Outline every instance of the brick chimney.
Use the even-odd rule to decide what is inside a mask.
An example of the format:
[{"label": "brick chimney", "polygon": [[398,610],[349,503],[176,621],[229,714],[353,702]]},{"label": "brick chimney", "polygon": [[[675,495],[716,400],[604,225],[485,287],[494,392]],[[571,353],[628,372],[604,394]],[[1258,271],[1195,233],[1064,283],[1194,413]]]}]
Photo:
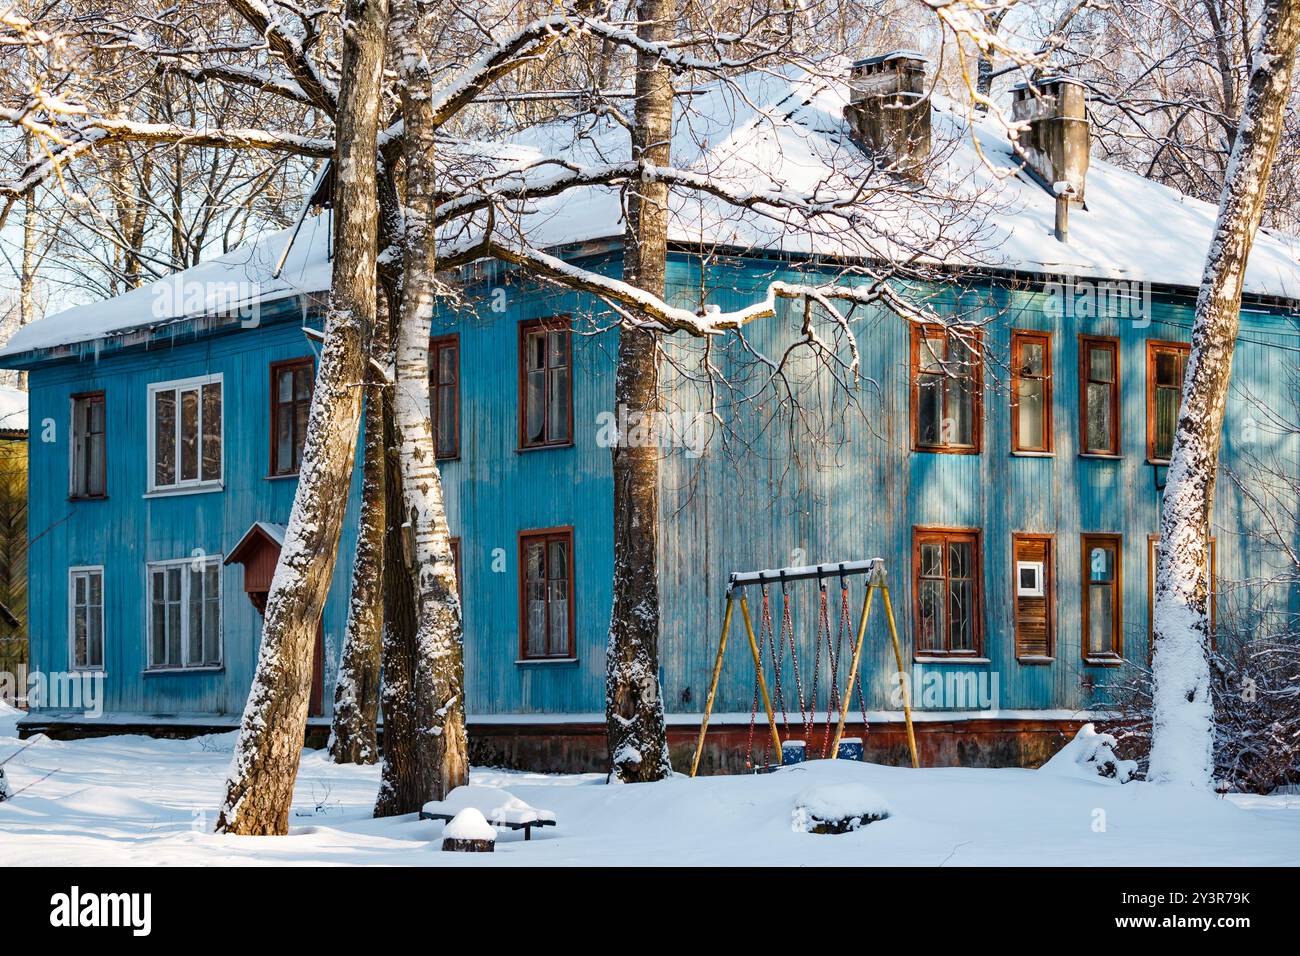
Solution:
[{"label": "brick chimney", "polygon": [[1090,124],[1086,116],[1086,100],[1083,85],[1067,77],[1050,77],[1012,87],[1014,122],[1029,124],[1029,130],[1019,134],[1018,144],[1027,169],[1048,191],[1057,196],[1068,195],[1068,201],[1082,203],[1085,198],[1085,181],[1089,163]]},{"label": "brick chimney", "polygon": [[898,50],[854,62],[850,74],[850,101],[845,108],[845,116],[855,138],[887,164],[892,164],[905,175],[917,177],[931,150],[931,114],[926,82],[927,60],[918,52],[907,50]]}]

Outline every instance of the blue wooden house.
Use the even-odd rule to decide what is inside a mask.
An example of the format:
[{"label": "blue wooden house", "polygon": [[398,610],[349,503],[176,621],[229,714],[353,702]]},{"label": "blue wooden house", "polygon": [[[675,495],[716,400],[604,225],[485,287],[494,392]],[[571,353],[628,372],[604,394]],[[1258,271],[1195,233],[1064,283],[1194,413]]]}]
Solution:
[{"label": "blue wooden house", "polygon": [[[862,376],[844,389],[807,353],[791,354],[784,395],[718,404],[697,375],[701,343],[675,336],[664,341],[664,401],[676,430],[663,433],[660,555],[661,681],[676,763],[688,752],[708,688],[729,572],[882,556],[888,568],[926,762],[1017,763],[1040,761],[1072,726],[1107,703],[1107,684],[1148,660],[1153,566],[1160,499],[1200,272],[1215,209],[1088,157],[1083,96],[1069,81],[1052,81],[1017,107],[1034,129],[1025,160],[1014,157],[1004,131],[935,101],[900,141],[871,99],[904,91],[923,65],[907,53],[857,63],[848,83],[765,75],[696,94],[680,124],[679,163],[723,177],[740,161],[772,182],[817,183],[840,160],[932,150],[948,184],[972,188],[983,208],[968,232],[929,240],[942,279],[909,290],[932,308],[978,325],[985,348],[962,359],[958,341],[882,310],[854,313]],[[317,346],[303,330],[316,327],[329,281],[329,214],[148,287],[47,318],[20,331],[3,351],[3,365],[30,373],[30,615],[32,671],[102,675],[99,716],[47,689],[23,724],[50,733],[193,732],[236,725],[253,674],[263,602],[292,500]],[[430,349],[430,393],[463,595],[469,729],[477,760],[555,769],[596,768],[603,760],[603,680],[612,568],[610,449],[617,330],[602,302],[541,283],[517,269],[487,265],[466,276],[462,300],[439,315]],[[706,200],[675,199],[669,286],[677,305],[731,309],[759,299],[773,279],[869,282],[832,234],[778,230],[769,219],[725,216]],[[1299,342],[1300,267],[1289,239],[1262,233],[1250,265],[1224,445],[1226,465],[1267,436],[1254,400],[1283,408]],[[563,257],[618,276],[622,227],[617,190],[590,189],[529,207],[531,237]],[[905,754],[892,656],[878,619],[864,651],[862,703],[853,702],[848,727],[882,760]],[[1215,518],[1216,616],[1228,616],[1228,582],[1262,577],[1270,556],[1244,536],[1260,519],[1230,482],[1220,482]],[[358,501],[356,481],[321,627],[312,724],[324,728],[344,629]],[[755,674],[744,655],[731,655],[722,676],[705,766],[738,766],[751,718]],[[748,327],[749,351],[715,342],[715,366],[734,397],[754,391],[753,351],[778,356],[799,333],[803,305],[789,302],[773,320]],[[573,157],[609,155],[619,130],[551,126],[507,144],[518,156],[562,147]],[[818,666],[824,716],[830,672],[815,653],[816,588],[789,595],[805,694]],[[1300,611],[1300,594],[1251,592],[1248,610]],[[1071,182],[1067,236],[1057,234],[1057,182]],[[838,627],[838,585],[833,586],[831,627]],[[787,677],[786,710],[798,711]],[[905,242],[909,223],[887,232]]]}]

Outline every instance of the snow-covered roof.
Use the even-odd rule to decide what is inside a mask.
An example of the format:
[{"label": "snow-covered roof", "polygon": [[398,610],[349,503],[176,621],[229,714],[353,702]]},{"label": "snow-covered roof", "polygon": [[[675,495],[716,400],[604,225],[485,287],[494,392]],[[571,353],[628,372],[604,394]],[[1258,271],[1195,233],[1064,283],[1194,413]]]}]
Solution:
[{"label": "snow-covered roof", "polygon": [[0,432],[15,431],[26,431],[28,427],[28,394],[25,390],[12,386],[0,385]]},{"label": "snow-covered roof", "polygon": [[[670,239],[683,243],[837,257],[916,256],[946,265],[1062,276],[1125,280],[1192,289],[1199,285],[1217,209],[1095,158],[1087,174],[1086,207],[1071,209],[1069,243],[1054,238],[1055,198],[1018,167],[1006,130],[992,118],[970,119],[965,109],[936,97],[933,107],[935,165],[924,188],[907,195],[894,188],[867,195],[854,211],[854,226],[823,219],[818,227],[801,214],[761,206],[744,212],[721,198],[682,188],[671,192]],[[759,71],[694,90],[678,99],[671,165],[746,198],[768,193],[815,195],[819,202],[841,202],[874,175],[871,159],[850,140],[842,112],[849,93],[846,80],[791,71]],[[329,215],[306,219],[278,279],[270,277],[288,242],[289,231],[275,233],[176,275],[104,302],[76,307],[23,327],[0,352],[0,357],[92,340],[195,313],[185,290],[214,285],[246,290],[262,302],[329,289]],[[584,116],[532,128],[504,142],[481,144],[480,157],[504,174],[540,184],[563,173],[546,158],[594,166],[628,160],[628,132],[612,119]],[[513,225],[537,248],[623,236],[623,195],[618,187],[588,186],[529,203]],[[1300,300],[1300,239],[1261,230],[1244,280],[1246,294]]]}]

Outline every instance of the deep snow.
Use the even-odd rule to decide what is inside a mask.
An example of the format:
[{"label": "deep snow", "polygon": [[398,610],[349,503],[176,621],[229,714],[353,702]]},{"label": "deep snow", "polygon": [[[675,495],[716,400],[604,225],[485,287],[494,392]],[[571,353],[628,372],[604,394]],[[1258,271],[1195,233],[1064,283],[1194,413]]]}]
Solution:
[{"label": "deep snow", "polygon": [[[228,837],[211,834],[234,741],[232,733],[181,742],[124,736],[68,742],[41,739],[5,766],[16,791],[52,770],[54,774],[0,806],[0,864],[390,864],[500,866],[538,864],[692,865],[701,864],[999,865],[1295,864],[1300,858],[1300,798],[1218,797],[1028,770],[912,769],[819,760],[765,775],[672,780],[657,784],[605,786],[600,775],[544,775],[480,769],[473,773],[474,784],[504,786],[532,806],[555,811],[560,825],[535,832],[527,843],[518,832],[500,831],[495,854],[441,853],[442,823],[407,817],[376,821],[368,816],[378,784],[378,767],[333,766],[323,750],[304,752],[289,837]],[[810,787],[866,786],[889,805],[891,817],[842,836],[812,835],[791,828],[796,799]],[[0,760],[22,745],[14,736],[15,712],[0,714]]]}]

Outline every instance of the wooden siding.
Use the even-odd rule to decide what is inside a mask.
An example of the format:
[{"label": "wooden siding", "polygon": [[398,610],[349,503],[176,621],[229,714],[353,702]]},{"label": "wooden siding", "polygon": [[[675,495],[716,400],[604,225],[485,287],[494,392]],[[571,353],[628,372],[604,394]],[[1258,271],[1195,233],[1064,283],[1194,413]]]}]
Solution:
[{"label": "wooden siding", "polygon": [[[1113,671],[1084,665],[1080,652],[1080,533],[1124,535],[1124,649],[1132,660],[1146,660],[1146,538],[1157,526],[1158,493],[1145,454],[1145,339],[1187,340],[1191,304],[1156,301],[1150,327],[1111,318],[1053,318],[1043,293],[984,286],[957,299],[948,289],[934,292],[936,307],[995,318],[985,334],[994,354],[1006,356],[1011,328],[1052,333],[1052,456],[1012,456],[1006,360],[985,362],[981,454],[953,455],[910,451],[908,326],[892,315],[861,309],[855,316],[864,375],[852,409],[805,354],[794,356],[786,372],[809,413],[792,454],[770,400],[738,416],[723,408],[728,434],[715,433],[703,458],[672,448],[663,454],[660,554],[663,688],[670,712],[700,711],[716,647],[728,572],[881,555],[889,565],[893,605],[909,660],[913,630],[911,551],[914,526],[976,528],[983,544],[983,659],[921,666],[923,672],[967,671],[997,676],[1000,708],[1073,710],[1102,700]],[[237,714],[243,706],[255,659],[259,618],[244,594],[238,566],[224,568],[225,668],[220,673],[145,675],[144,562],[189,555],[195,548],[226,555],[253,521],[286,522],[296,481],[268,478],[268,365],[310,351],[296,318],[265,315],[261,326],[134,351],[36,366],[31,373],[31,419],[36,435],[47,418],[57,425],[57,440],[32,443],[31,564],[34,666],[57,671],[67,667],[66,568],[80,564],[105,565],[108,710],[146,714]],[[612,594],[612,496],[609,449],[599,442],[600,414],[612,410],[616,338],[605,310],[586,297],[511,281],[489,269],[457,310],[438,316],[433,334],[460,334],[460,458],[442,463],[450,530],[460,541],[469,713],[589,715],[603,711],[604,656]],[[217,372],[225,380],[225,491],[207,494],[144,498],[147,383]],[[574,660],[519,663],[519,533],[562,526],[573,528]],[[573,321],[573,444],[518,450],[518,323],[559,315]],[[1246,389],[1280,407],[1298,338],[1288,319],[1251,315],[1236,360],[1224,455],[1231,462],[1248,439]],[[1055,634],[1052,660],[1025,665],[1015,658],[1012,536],[1015,532],[1054,534]],[[1118,336],[1121,354],[1122,458],[1079,458],[1079,334]],[[106,501],[67,501],[68,396],[99,387],[107,393],[111,436]],[[694,308],[702,297],[725,309],[748,303],[769,279],[801,277],[784,262],[717,260],[707,265],[677,254],[669,265],[675,301]],[[1257,574],[1262,558],[1235,533],[1247,520],[1248,504],[1230,482],[1221,481],[1216,511],[1221,580]],[[325,620],[327,703],[344,627],[357,506],[355,481]],[[878,609],[863,658],[866,705],[891,710],[892,658]],[[736,644],[724,670],[716,711],[749,712],[753,671]],[[816,587],[802,586],[793,606],[806,688],[811,682]],[[759,321],[746,332],[755,346],[773,355],[796,333],[798,316],[785,304],[780,322]],[[693,413],[705,406],[701,389],[665,364],[664,381],[669,411]],[[671,357],[689,368],[701,344],[678,336],[666,344]],[[734,344],[717,342],[713,356],[729,374],[742,374]],[[620,262],[609,256],[600,267],[617,275]],[[860,580],[852,590],[855,615],[862,596]],[[758,384],[753,376],[736,384],[747,393]]]}]

